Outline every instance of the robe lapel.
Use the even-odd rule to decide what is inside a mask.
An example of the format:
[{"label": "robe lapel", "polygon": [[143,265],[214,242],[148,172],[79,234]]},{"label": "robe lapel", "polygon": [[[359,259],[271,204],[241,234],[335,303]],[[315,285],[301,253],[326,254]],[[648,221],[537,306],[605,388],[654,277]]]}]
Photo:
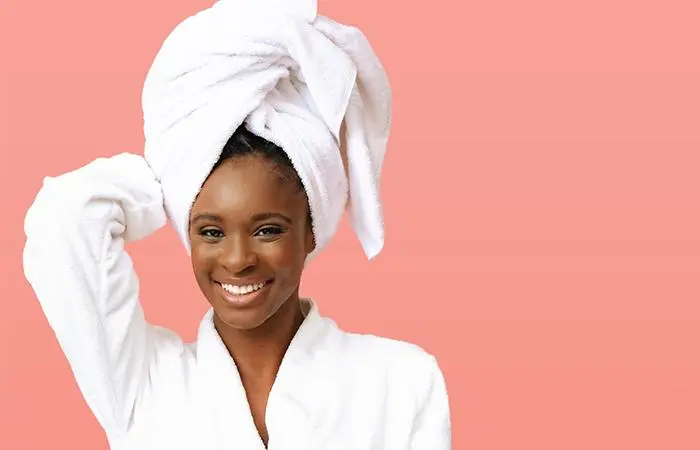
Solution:
[{"label": "robe lapel", "polygon": [[[269,437],[268,450],[313,450],[328,443],[322,432],[325,422],[333,419],[326,412],[338,394],[334,388],[332,366],[335,332],[335,324],[329,319],[321,317],[315,302],[304,299],[303,304],[306,314],[304,321],[292,340],[283,360],[269,396],[266,412],[266,423]],[[214,450],[265,450],[264,446],[255,427],[238,370],[214,327],[211,308],[201,321],[198,334],[195,401],[197,405],[199,425]]]},{"label": "robe lapel", "polygon": [[210,309],[201,321],[198,333],[196,379],[197,391],[195,395],[200,425],[215,449],[264,450],[264,446],[255,427],[238,370],[216,330],[213,321],[213,310]]}]

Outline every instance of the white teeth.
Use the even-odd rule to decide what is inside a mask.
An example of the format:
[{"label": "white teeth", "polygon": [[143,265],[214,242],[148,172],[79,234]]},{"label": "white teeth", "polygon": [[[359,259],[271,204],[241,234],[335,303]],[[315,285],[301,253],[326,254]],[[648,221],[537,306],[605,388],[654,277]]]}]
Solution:
[{"label": "white teeth", "polygon": [[222,288],[231,294],[238,295],[242,295],[250,293],[258,290],[265,286],[265,282],[261,282],[256,284],[250,285],[239,286],[228,284],[221,283]]}]

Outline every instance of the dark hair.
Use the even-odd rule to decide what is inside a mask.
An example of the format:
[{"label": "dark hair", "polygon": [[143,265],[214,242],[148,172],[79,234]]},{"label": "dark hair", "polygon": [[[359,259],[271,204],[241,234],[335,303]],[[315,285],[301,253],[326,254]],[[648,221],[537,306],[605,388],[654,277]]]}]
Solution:
[{"label": "dark hair", "polygon": [[244,125],[240,125],[236,130],[223,147],[222,152],[212,171],[218,167],[224,162],[230,159],[243,156],[261,156],[272,162],[277,170],[278,174],[283,180],[295,183],[300,190],[305,191],[300,178],[290,159],[284,151],[277,145],[247,130]]},{"label": "dark hair", "polygon": [[247,130],[244,125],[240,125],[226,143],[218,160],[212,169],[212,172],[223,163],[228,160],[238,157],[247,156],[259,156],[264,158],[273,163],[280,178],[285,181],[294,183],[307,199],[307,220],[310,227],[312,223],[312,218],[307,196],[302,182],[290,159],[281,147]]}]

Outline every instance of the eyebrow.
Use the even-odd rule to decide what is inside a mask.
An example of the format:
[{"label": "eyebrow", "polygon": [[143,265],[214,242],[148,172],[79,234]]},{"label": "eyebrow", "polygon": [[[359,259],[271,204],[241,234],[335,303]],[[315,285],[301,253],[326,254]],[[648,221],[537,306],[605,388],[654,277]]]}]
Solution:
[{"label": "eyebrow", "polygon": [[285,222],[290,225],[293,223],[292,219],[280,213],[266,212],[267,213],[262,213],[252,216],[252,221],[260,221],[277,218]]},{"label": "eyebrow", "polygon": [[[285,222],[290,225],[293,224],[292,219],[282,214],[278,213],[271,212],[261,213],[252,216],[251,218],[254,222],[277,218]],[[200,221],[209,221],[219,223],[223,222],[222,218],[217,215],[209,213],[201,213],[194,216],[190,224],[194,224]]]},{"label": "eyebrow", "polygon": [[191,224],[194,224],[199,221],[210,221],[219,223],[223,221],[222,220],[219,216],[213,214],[207,213],[201,213],[194,216],[191,221]]}]

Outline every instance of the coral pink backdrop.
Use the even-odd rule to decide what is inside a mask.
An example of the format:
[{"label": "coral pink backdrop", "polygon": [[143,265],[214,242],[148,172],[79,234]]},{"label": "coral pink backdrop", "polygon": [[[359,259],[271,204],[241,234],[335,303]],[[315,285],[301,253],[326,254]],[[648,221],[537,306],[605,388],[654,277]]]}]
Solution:
[{"label": "coral pink backdrop", "polygon": [[[650,449],[697,450],[700,445],[700,11],[697,1],[447,1],[320,0],[322,13],[362,28],[385,63],[395,90],[395,123],[383,179],[387,233],[387,248],[375,262],[367,263],[347,226],[308,271],[302,288],[346,329],[412,340],[438,356],[446,376],[452,404],[455,449]],[[0,449],[107,449],[105,438],[79,394],[67,364],[21,271],[22,221],[44,175],[57,175],[103,155],[142,151],[140,92],[147,69],[166,34],[183,18],[209,5],[210,1],[79,1],[41,2],[0,0],[0,132],[2,200],[1,254],[3,297],[0,308]],[[196,289],[186,256],[169,227],[130,248],[142,283],[147,317],[192,338],[206,305]]]}]

